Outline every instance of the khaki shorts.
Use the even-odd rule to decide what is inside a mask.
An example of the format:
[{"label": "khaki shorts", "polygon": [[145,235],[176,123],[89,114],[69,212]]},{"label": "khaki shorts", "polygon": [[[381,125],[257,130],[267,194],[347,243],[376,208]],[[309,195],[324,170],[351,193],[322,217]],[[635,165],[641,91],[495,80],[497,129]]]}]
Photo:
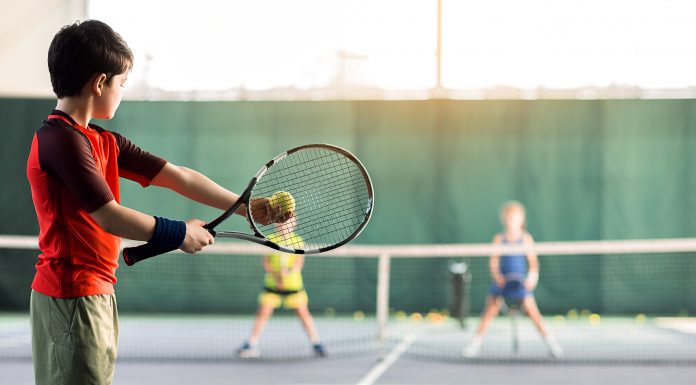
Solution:
[{"label": "khaki shorts", "polygon": [[281,305],[286,309],[290,309],[292,310],[297,309],[308,304],[308,297],[306,291],[302,290],[298,292],[290,294],[280,294],[269,292],[263,292],[259,294],[258,301],[259,305],[275,308],[279,308]]},{"label": "khaki shorts", "polygon": [[30,304],[30,314],[32,333],[32,351],[36,385],[51,384],[92,384],[107,385],[112,383],[118,340],[118,319],[115,295],[97,295],[66,299],[50,297],[32,290]]}]

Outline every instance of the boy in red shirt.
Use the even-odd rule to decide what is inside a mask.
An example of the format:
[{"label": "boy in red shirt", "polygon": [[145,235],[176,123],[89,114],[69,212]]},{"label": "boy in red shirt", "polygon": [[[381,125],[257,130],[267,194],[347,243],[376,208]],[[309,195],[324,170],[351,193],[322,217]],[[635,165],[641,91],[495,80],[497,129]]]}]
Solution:
[{"label": "boy in red shirt", "polygon": [[[32,330],[32,349],[36,384],[111,384],[118,340],[118,322],[114,286],[121,238],[148,241],[152,246],[194,253],[214,242],[201,220],[193,219],[185,222],[147,215],[120,205],[118,177],[130,178],[145,187],[151,184],[168,188],[195,201],[224,210],[235,202],[238,195],[223,188],[205,176],[191,169],[174,165],[141,149],[121,135],[89,123],[93,119],[112,119],[121,101],[122,89],[133,63],[133,54],[122,38],[107,25],[94,19],[64,27],[55,36],[49,48],[48,63],[53,89],[58,99],[57,106],[34,136],[27,164],[27,174],[40,227],[39,246],[41,250],[32,287],[30,314]],[[239,214],[244,216],[244,209],[240,207]]]}]

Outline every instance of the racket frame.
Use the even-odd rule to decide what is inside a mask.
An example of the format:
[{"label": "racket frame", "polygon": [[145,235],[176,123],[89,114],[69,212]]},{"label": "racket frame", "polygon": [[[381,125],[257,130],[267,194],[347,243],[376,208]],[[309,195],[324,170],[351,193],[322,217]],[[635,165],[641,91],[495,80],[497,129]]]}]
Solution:
[{"label": "racket frame", "polygon": [[[263,245],[283,252],[295,254],[319,254],[342,246],[354,239],[360,234],[371,218],[374,203],[372,182],[365,168],[358,158],[348,151],[340,147],[328,144],[307,144],[289,150],[278,155],[266,163],[254,176],[245,190],[235,203],[219,217],[204,226],[215,237],[240,239]],[[316,249],[307,250],[290,248],[285,247],[269,240],[261,233],[252,219],[250,203],[250,199],[256,184],[273,165],[293,153],[308,148],[326,148],[342,154],[355,163],[363,176],[369,195],[367,208],[364,214],[364,219],[353,233],[338,243]],[[213,229],[234,213],[241,204],[245,204],[246,214],[253,235],[235,231],[217,231]]]},{"label": "racket frame", "polygon": [[[263,245],[273,249],[292,254],[317,254],[337,248],[356,238],[367,224],[372,214],[374,202],[372,182],[363,165],[353,154],[340,147],[327,144],[307,144],[283,152],[267,162],[252,178],[247,187],[230,208],[214,220],[203,226],[215,237],[232,238],[244,240]],[[367,207],[364,214],[364,219],[354,232],[338,243],[316,249],[307,250],[287,248],[269,240],[261,233],[252,218],[250,203],[253,190],[257,183],[269,168],[289,155],[295,152],[312,147],[329,149],[344,155],[357,165],[363,176],[368,192],[368,198]],[[250,234],[233,231],[216,231],[215,228],[237,211],[242,204],[246,205],[245,209],[247,220],[254,234]],[[140,248],[147,247],[147,243],[139,246],[123,249],[125,263],[130,266],[140,261],[153,257],[159,254],[149,254],[149,252],[142,252]]]}]

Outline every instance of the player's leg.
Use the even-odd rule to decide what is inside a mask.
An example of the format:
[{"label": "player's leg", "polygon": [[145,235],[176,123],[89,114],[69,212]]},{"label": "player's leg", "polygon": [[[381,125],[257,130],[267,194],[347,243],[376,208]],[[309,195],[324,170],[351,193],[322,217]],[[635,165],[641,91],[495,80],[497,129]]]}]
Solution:
[{"label": "player's leg", "polygon": [[324,347],[321,343],[315,326],[314,320],[308,308],[308,297],[305,290],[300,291],[300,292],[290,295],[286,299],[286,307],[290,309],[294,309],[304,328],[309,338],[313,348],[314,353],[319,356],[326,356],[326,351]]},{"label": "player's leg", "polygon": [[529,317],[533,322],[536,327],[544,339],[548,335],[546,327],[541,314],[539,310],[534,297],[530,295],[525,297],[522,303],[523,310]]},{"label": "player's leg", "polygon": [[259,305],[252,330],[251,334],[248,340],[243,343],[238,352],[239,356],[243,358],[253,358],[261,356],[258,347],[258,342],[264,328],[274,311],[274,309],[280,306],[282,301],[278,294],[265,292],[260,294],[258,299]]},{"label": "player's leg", "polygon": [[474,336],[468,346],[464,349],[463,354],[466,357],[475,357],[479,355],[483,337],[489,325],[497,315],[500,309],[500,305],[501,297],[491,294],[487,298],[485,306],[481,316],[479,326]]},{"label": "player's leg", "polygon": [[500,308],[500,303],[501,299],[499,296],[495,296],[489,295],[487,299],[486,304],[484,310],[482,314],[480,323],[476,333],[476,336],[483,337],[488,327],[494,318],[498,315]]},{"label": "player's leg", "polygon": [[522,303],[523,310],[530,318],[542,336],[549,350],[549,353],[554,357],[559,358],[564,354],[559,343],[551,336],[546,328],[543,318],[539,310],[536,302],[534,296],[529,295],[525,297]]},{"label": "player's leg", "polygon": [[76,384],[81,383],[112,384],[118,339],[118,321],[115,298],[113,295],[98,295],[66,299],[54,298],[32,291],[30,305],[30,315],[32,330],[32,349],[36,384]]},{"label": "player's leg", "polygon": [[258,309],[256,317],[249,340],[249,342],[253,344],[257,344],[262,332],[273,313],[275,307],[271,305],[260,305]]}]

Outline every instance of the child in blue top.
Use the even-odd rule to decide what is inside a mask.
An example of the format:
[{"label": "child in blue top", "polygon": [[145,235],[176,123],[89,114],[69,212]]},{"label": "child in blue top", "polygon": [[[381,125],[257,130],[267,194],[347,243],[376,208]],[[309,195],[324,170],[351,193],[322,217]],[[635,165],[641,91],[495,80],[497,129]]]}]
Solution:
[{"label": "child in blue top", "polygon": [[[504,255],[491,255],[489,264],[491,276],[493,280],[477,332],[469,345],[465,348],[463,353],[465,357],[477,357],[480,353],[483,337],[490,323],[499,312],[503,299],[512,295],[519,298],[521,308],[531,319],[544,339],[551,355],[557,358],[562,356],[562,350],[559,344],[551,337],[546,328],[532,292],[537,285],[539,274],[539,265],[536,253],[532,252],[526,253],[511,253]],[[503,205],[500,211],[500,218],[504,228],[503,232],[495,235],[493,243],[497,245],[506,244],[531,246],[535,243],[533,237],[525,230],[525,207],[518,202],[512,201]],[[511,288],[510,281],[522,281],[523,287],[515,293],[505,293],[506,284]]]}]

